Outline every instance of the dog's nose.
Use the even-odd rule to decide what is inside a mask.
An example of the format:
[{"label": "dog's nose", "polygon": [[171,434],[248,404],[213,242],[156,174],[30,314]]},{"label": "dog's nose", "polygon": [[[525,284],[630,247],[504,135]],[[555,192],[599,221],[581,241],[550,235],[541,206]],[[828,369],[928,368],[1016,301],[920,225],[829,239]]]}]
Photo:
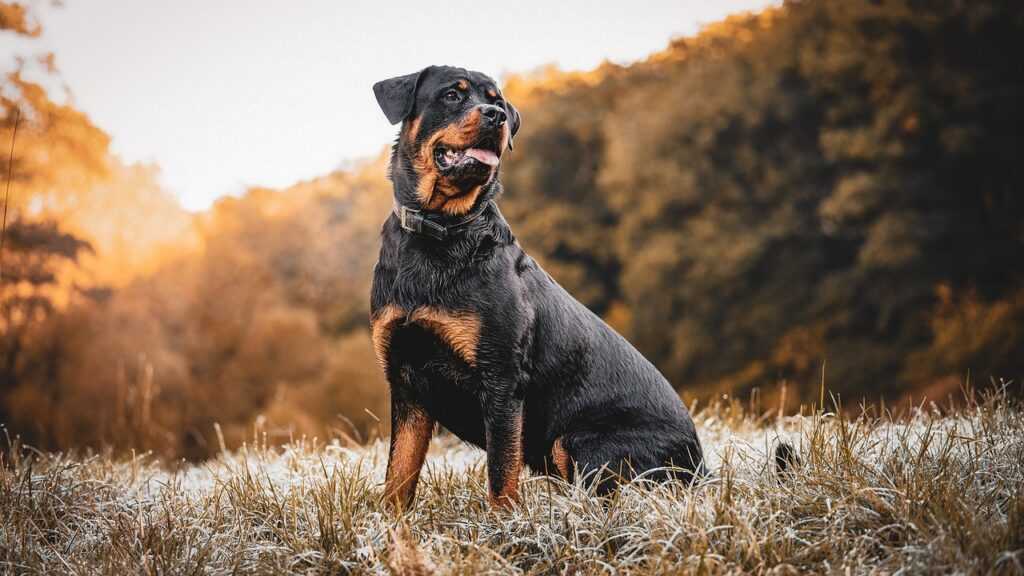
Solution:
[{"label": "dog's nose", "polygon": [[497,127],[505,123],[507,119],[507,113],[501,108],[494,105],[481,105],[481,114],[486,121],[491,125]]}]

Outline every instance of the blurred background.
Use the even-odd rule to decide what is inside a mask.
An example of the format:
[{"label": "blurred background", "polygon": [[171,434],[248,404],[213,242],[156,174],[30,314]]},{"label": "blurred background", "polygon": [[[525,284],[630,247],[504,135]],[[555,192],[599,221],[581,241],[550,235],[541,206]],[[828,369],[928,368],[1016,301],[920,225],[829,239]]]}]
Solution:
[{"label": "blurred background", "polygon": [[113,0],[23,3],[0,1],[0,148],[6,224],[0,262],[0,426],[40,449],[150,450],[163,457],[201,460],[262,433],[274,442],[304,435],[359,441],[386,432],[387,391],[368,337],[368,292],[382,224],[392,205],[386,151],[394,133],[372,100],[371,82],[438,63],[467,66],[497,76],[524,118],[515,151],[503,161],[503,210],[523,246],[566,288],[633,342],[691,402],[753,397],[766,409],[794,411],[819,399],[823,384],[849,407],[945,400],[964,386],[1020,385],[1024,376],[1024,207],[1021,135],[1024,94],[1024,4],[1013,0],[847,0],[672,2],[610,7],[580,1],[491,10],[477,3],[391,5],[376,15],[333,2],[144,3]]}]

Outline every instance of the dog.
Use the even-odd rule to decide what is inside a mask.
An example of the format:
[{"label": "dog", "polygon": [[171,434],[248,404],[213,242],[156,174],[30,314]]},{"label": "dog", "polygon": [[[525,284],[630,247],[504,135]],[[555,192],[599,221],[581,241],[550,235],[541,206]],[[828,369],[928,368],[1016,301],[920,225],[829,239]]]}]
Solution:
[{"label": "dog", "polygon": [[532,471],[572,480],[578,474],[599,476],[598,492],[607,493],[622,480],[646,472],[645,477],[690,481],[703,471],[703,450],[689,412],[672,386],[631,344],[569,294],[521,248],[495,203],[503,190],[498,177],[503,152],[510,150],[522,122],[518,110],[506,100],[494,80],[479,72],[445,66],[431,66],[415,73],[383,80],[372,87],[377,101],[391,125],[402,123],[391,156],[389,175],[394,191],[394,208],[382,227],[382,243],[373,278],[370,320],[374,350],[390,385],[391,433],[384,498],[398,507],[410,507],[432,432],[438,423],[463,440],[485,449],[489,504],[502,509],[518,502],[518,481],[524,464]]}]

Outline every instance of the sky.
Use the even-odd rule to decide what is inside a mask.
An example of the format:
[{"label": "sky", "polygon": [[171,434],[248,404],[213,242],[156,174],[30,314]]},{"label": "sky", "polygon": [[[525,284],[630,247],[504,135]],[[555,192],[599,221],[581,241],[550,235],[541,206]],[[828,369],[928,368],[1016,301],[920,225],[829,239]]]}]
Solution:
[{"label": "sky", "polygon": [[280,187],[327,173],[349,162],[375,156],[393,139],[397,129],[388,124],[373,98],[371,87],[376,80],[416,71],[430,64],[449,64],[479,70],[499,79],[507,73],[529,71],[550,63],[568,70],[592,69],[604,60],[627,64],[665,47],[671,38],[689,35],[732,12],[762,9],[771,0],[654,0],[643,2],[557,0],[491,3],[479,2],[351,2],[332,0],[67,0],[61,8],[41,10],[43,37],[31,43],[33,50],[55,52],[61,77],[70,90],[70,100],[111,136],[113,149],[124,161],[154,163],[160,166],[162,184],[192,210],[206,209],[219,195],[238,194],[253,185]]}]

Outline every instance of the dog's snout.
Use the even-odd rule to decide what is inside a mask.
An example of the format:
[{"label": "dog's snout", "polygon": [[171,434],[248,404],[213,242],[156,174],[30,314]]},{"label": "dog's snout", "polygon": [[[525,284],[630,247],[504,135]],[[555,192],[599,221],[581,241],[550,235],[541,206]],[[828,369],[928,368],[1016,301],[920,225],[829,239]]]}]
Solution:
[{"label": "dog's snout", "polygon": [[500,107],[493,105],[481,105],[481,114],[487,123],[493,126],[500,126],[506,122],[507,118],[506,112]]}]

